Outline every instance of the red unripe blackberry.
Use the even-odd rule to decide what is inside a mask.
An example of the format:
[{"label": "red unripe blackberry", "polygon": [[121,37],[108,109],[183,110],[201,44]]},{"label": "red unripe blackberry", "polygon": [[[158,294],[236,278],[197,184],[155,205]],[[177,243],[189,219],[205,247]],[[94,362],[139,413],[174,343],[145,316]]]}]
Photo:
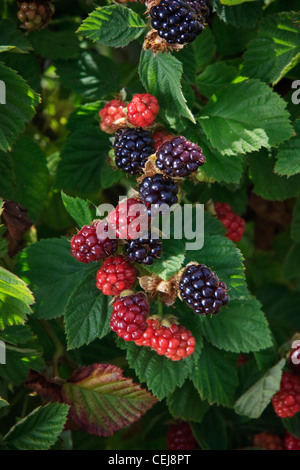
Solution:
[{"label": "red unripe blackberry", "polygon": [[300,439],[287,432],[284,437],[284,449],[287,450],[300,450]]},{"label": "red unripe blackberry", "polygon": [[226,236],[231,240],[235,242],[240,241],[243,236],[246,224],[245,220],[234,213],[229,205],[225,203],[215,203],[214,206],[217,216],[217,217],[223,224],[226,228],[227,232],[226,231]]},{"label": "red unripe blackberry", "polygon": [[114,148],[115,158],[115,162],[118,168],[133,176],[134,174],[141,173],[149,156],[155,153],[152,135],[149,131],[139,128],[132,129],[134,128],[125,127],[127,128],[117,130],[115,137]]},{"label": "red unripe blackberry", "polygon": [[137,127],[148,127],[152,125],[156,118],[160,108],[157,99],[151,94],[146,93],[144,94],[138,94],[133,97],[127,108],[127,117],[129,122],[133,125]]},{"label": "red unripe blackberry", "polygon": [[110,295],[114,296],[119,294],[123,291],[131,288],[135,282],[137,273],[132,264],[127,261],[121,254],[116,256],[107,258],[97,273],[96,280],[96,285],[99,290],[101,290],[104,295]]},{"label": "red unripe blackberry", "polygon": [[109,134],[114,134],[120,126],[119,120],[125,118],[124,108],[126,108],[126,103],[120,100],[114,99],[105,105],[103,109],[100,110],[99,115],[101,120],[100,125],[101,130]]},{"label": "red unripe blackberry", "polygon": [[300,377],[290,372],[284,371],[282,375],[280,390],[273,396],[272,401],[275,413],[282,418],[292,417],[300,411]]},{"label": "red unripe blackberry", "polygon": [[153,134],[153,137],[155,150],[158,150],[164,142],[171,141],[175,136],[172,134],[165,131],[158,131]]},{"label": "red unripe blackberry", "polygon": [[174,138],[170,141],[165,142],[158,150],[156,154],[156,166],[170,176],[175,177],[185,177],[196,171],[201,166],[205,163],[205,156],[203,155],[201,147],[187,140],[182,136]]},{"label": "red unripe blackberry", "polygon": [[104,236],[103,235],[108,229],[108,224],[104,222],[100,221],[90,225],[86,225],[75,235],[71,238],[71,253],[77,260],[86,264],[95,261],[106,258],[114,254],[118,246],[118,241]]},{"label": "red unripe blackberry", "polygon": [[198,449],[198,444],[192,433],[190,425],[186,422],[181,422],[183,423],[173,424],[169,426],[167,437],[167,450],[194,450]]},{"label": "red unripe blackberry", "polygon": [[279,436],[266,432],[263,432],[256,434],[253,439],[253,443],[254,447],[256,447],[268,450],[283,450],[283,445],[282,438]]},{"label": "red unripe blackberry", "polygon": [[[114,211],[111,212],[108,216],[108,220],[112,228],[115,230],[116,236],[125,239],[131,239],[135,238],[141,234],[148,229],[148,223],[147,208],[138,200],[134,198],[129,198],[121,202]],[[143,214],[143,208],[144,210],[145,217],[140,219],[142,223],[135,223],[133,222]]]},{"label": "red unripe blackberry", "polygon": [[147,324],[146,320],[149,314],[150,306],[146,296],[142,293],[133,294],[133,293],[122,297],[113,304],[113,311],[110,322],[110,328],[120,337],[127,341],[132,341],[140,339],[147,328]]},{"label": "red unripe blackberry", "polygon": [[141,338],[134,343],[140,346],[147,346],[156,351],[159,355],[163,355],[165,356],[173,361],[184,359],[194,352],[196,343],[192,333],[183,326],[175,324],[165,320],[161,320],[151,316],[147,321],[148,325],[147,329]]},{"label": "red unripe blackberry", "polygon": [[220,281],[216,273],[212,272],[209,268],[202,264],[190,264],[182,273],[179,286],[180,294],[181,298],[193,309],[195,313],[203,315],[214,315],[218,313],[222,307],[228,303],[229,299],[227,292],[227,287],[225,283]]},{"label": "red unripe blackberry", "polygon": [[297,346],[291,350],[289,357],[289,366],[296,374],[300,374],[300,341],[294,343],[297,343]]}]

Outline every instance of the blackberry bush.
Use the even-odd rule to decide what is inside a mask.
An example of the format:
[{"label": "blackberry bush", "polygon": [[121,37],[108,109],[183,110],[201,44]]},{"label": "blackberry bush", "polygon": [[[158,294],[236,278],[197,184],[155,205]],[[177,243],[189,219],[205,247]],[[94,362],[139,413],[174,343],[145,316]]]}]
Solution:
[{"label": "blackberry bush", "polygon": [[199,464],[198,454],[188,450],[297,449],[299,445],[299,383],[300,219],[299,8],[296,1],[194,0],[101,1],[85,0],[0,0],[0,446],[0,450],[106,450],[110,464],[119,464],[123,450],[147,450],[158,458],[169,450],[192,456],[181,463]]}]

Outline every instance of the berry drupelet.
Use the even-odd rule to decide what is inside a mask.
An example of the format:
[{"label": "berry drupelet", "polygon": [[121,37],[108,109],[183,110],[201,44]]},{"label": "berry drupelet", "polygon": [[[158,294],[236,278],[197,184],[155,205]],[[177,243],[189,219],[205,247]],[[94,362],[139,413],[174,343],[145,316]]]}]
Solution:
[{"label": "berry drupelet", "polygon": [[257,434],[256,434],[253,439],[253,443],[254,447],[255,447],[268,450],[283,450],[283,442],[281,437],[267,432],[262,432]]},{"label": "berry drupelet", "polygon": [[167,450],[173,450],[177,451],[182,450],[194,450],[198,449],[198,444],[192,433],[190,425],[186,422],[175,424],[170,425],[168,430],[167,437]]},{"label": "berry drupelet", "polygon": [[168,326],[163,324],[162,320],[150,316],[147,321],[148,327],[147,329],[140,339],[134,342],[139,346],[146,346],[156,351],[157,354],[165,356],[173,361],[184,359],[189,356],[194,352],[196,343],[192,333],[183,326],[167,322]]},{"label": "berry drupelet", "polygon": [[280,390],[273,396],[272,401],[275,413],[282,418],[294,417],[293,416],[300,411],[300,377],[292,373],[284,371],[282,375]]},{"label": "berry drupelet", "polygon": [[172,44],[180,44],[182,45],[193,41],[203,31],[204,27],[203,23],[199,19],[196,11],[192,8],[183,0],[163,0],[157,5],[152,7],[150,10],[151,23],[153,28],[158,31],[158,35],[169,43]]},{"label": "berry drupelet", "polygon": [[226,229],[226,237],[235,242],[240,241],[243,236],[246,224],[245,220],[234,213],[229,205],[225,203],[215,203],[214,206],[218,219],[222,222]]},{"label": "berry drupelet", "polygon": [[127,261],[121,254],[116,256],[107,258],[97,273],[96,280],[96,285],[99,290],[101,290],[104,295],[110,295],[114,296],[120,294],[122,291],[130,289],[132,287],[136,280],[137,273],[132,264]]},{"label": "berry drupelet", "polygon": [[147,158],[155,152],[153,139],[151,133],[141,128],[131,129],[133,128],[126,127],[126,128],[117,130],[114,144],[115,162],[118,168],[131,175],[134,175],[142,171],[142,169],[145,165]]},{"label": "berry drupelet", "polygon": [[203,155],[201,147],[187,140],[182,136],[174,138],[170,141],[163,144],[156,153],[156,166],[170,176],[175,177],[185,177],[196,171],[201,166],[205,163],[205,156]]},{"label": "berry drupelet", "polygon": [[52,6],[49,2],[40,0],[34,1],[28,1],[18,2],[20,8],[17,14],[18,18],[22,22],[22,27],[30,31],[34,31],[39,30],[47,26],[52,16],[54,11]]},{"label": "berry drupelet", "polygon": [[107,231],[108,227],[107,223],[99,221],[101,222],[95,222],[90,225],[85,225],[71,240],[71,253],[77,260],[86,264],[95,261],[106,258],[116,252],[118,245],[118,241],[107,237],[99,236],[99,234]]},{"label": "berry drupelet", "polygon": [[224,282],[219,281],[218,276],[203,264],[190,264],[184,271],[181,277],[179,288],[181,298],[193,309],[195,313],[203,315],[214,315],[218,313],[224,305],[228,304],[229,298],[227,292],[227,288]]},{"label": "berry drupelet", "polygon": [[126,103],[120,100],[114,99],[108,103],[100,110],[99,115],[101,120],[100,125],[101,130],[109,134],[113,134],[117,131],[120,126],[118,123],[119,120],[125,118],[124,108],[126,108]]},{"label": "berry drupelet", "polygon": [[160,257],[162,250],[162,245],[160,239],[151,239],[149,233],[147,238],[137,238],[133,240],[127,240],[125,243],[125,248],[126,254],[128,258],[131,263],[135,262],[146,265],[151,265],[156,259]]},{"label": "berry drupelet", "polygon": [[127,117],[129,122],[133,125],[139,127],[148,127],[152,125],[156,118],[160,108],[157,99],[151,94],[146,93],[144,94],[136,94],[128,105],[127,110]]},{"label": "berry drupelet", "polygon": [[291,434],[287,432],[286,433],[284,437],[284,449],[287,450],[300,450],[300,439]]},{"label": "berry drupelet", "polygon": [[134,293],[122,297],[113,304],[113,311],[110,322],[110,327],[112,331],[116,332],[118,336],[122,338],[126,341],[134,341],[140,339],[147,328],[147,324],[146,320],[149,314],[150,308],[149,303],[146,297],[143,293],[139,293],[135,294]]},{"label": "berry drupelet", "polygon": [[166,177],[161,174],[156,174],[153,176],[149,176],[144,178],[141,183],[139,187],[139,191],[140,195],[142,201],[148,208],[157,209],[163,204],[170,206],[178,202],[177,194],[178,192],[178,186],[176,182],[170,177]]},{"label": "berry drupelet", "polygon": [[[129,198],[121,202],[114,211],[111,212],[108,217],[108,221],[115,232],[118,238],[129,239],[133,239],[141,235],[148,230],[148,211],[145,205],[138,200],[134,198]],[[135,223],[135,220],[139,218],[142,223]]]},{"label": "berry drupelet", "polygon": [[162,130],[163,131],[158,131],[153,134],[154,145],[156,152],[161,146],[161,145],[168,141],[171,141],[175,136],[172,134],[166,131]]}]

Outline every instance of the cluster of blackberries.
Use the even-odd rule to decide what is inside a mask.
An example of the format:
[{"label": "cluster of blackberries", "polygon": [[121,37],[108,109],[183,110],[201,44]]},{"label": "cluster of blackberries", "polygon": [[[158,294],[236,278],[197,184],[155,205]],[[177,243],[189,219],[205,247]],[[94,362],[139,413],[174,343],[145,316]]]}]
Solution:
[{"label": "cluster of blackberries", "polygon": [[159,36],[170,44],[178,44],[182,45],[194,41],[199,34],[204,30],[204,25],[208,11],[207,2],[203,0],[162,0],[150,9],[151,24],[154,29],[157,30]]}]

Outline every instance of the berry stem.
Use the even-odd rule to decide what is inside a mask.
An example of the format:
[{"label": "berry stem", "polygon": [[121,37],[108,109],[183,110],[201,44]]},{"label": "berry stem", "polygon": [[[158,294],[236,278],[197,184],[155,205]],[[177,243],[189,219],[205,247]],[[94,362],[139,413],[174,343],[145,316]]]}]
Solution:
[{"label": "berry stem", "polygon": [[163,305],[161,297],[161,294],[159,294],[157,298],[158,309],[157,314],[161,319],[163,316]]}]

